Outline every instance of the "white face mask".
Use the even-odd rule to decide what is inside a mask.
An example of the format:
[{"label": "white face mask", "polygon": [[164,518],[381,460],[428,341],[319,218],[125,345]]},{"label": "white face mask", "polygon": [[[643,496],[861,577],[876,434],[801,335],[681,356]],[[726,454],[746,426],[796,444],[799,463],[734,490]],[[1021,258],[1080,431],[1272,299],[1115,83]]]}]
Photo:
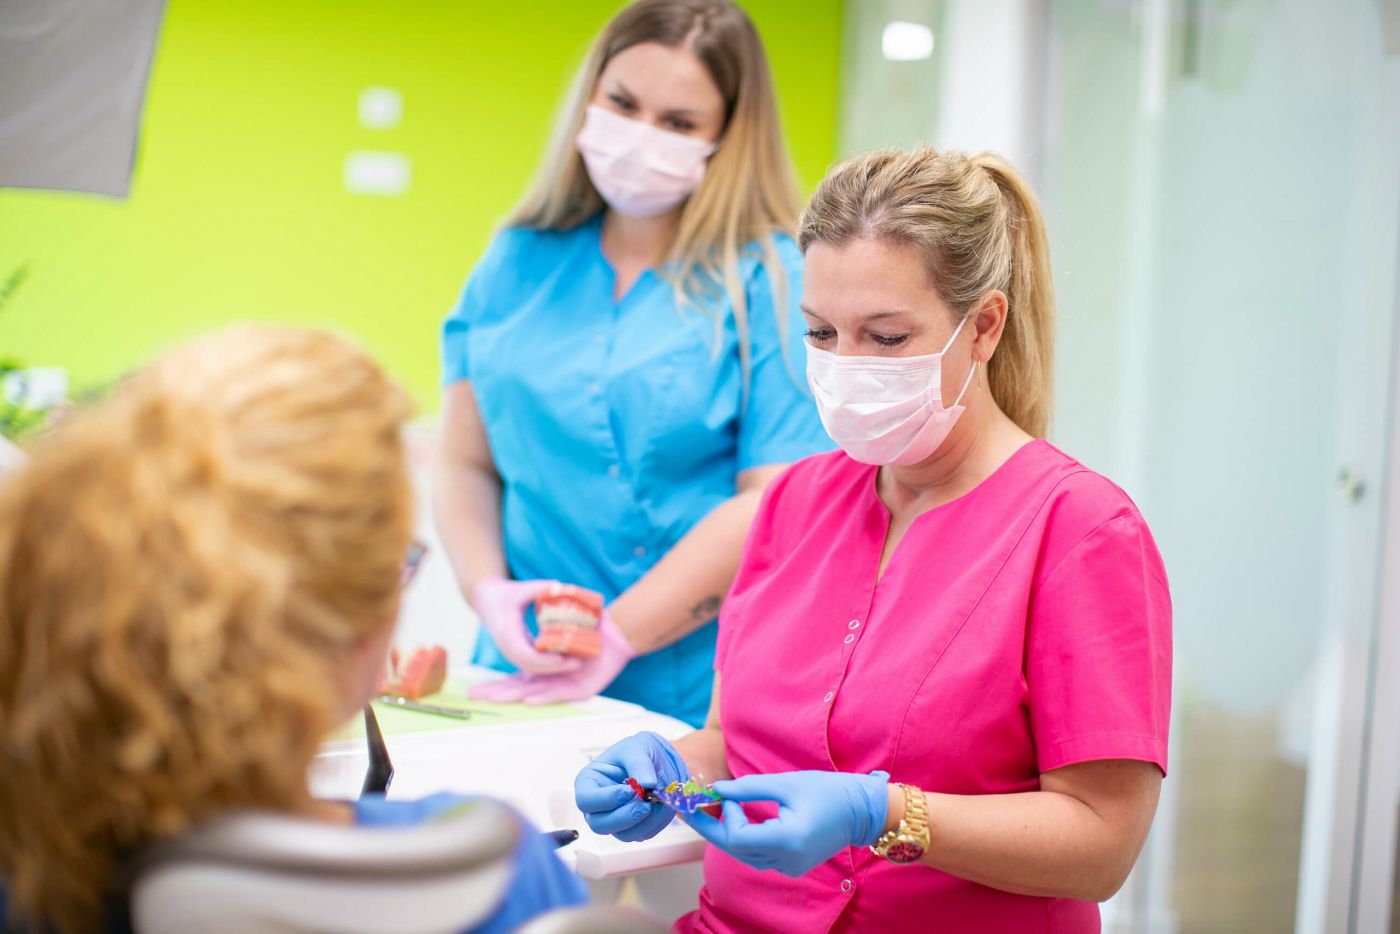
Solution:
[{"label": "white face mask", "polygon": [[717,147],[707,141],[664,130],[595,105],[589,105],[576,143],[591,180],[606,203],[620,214],[641,218],[659,216],[677,207],[696,189],[703,178],[708,158]]},{"label": "white face mask", "polygon": [[967,321],[964,317],[941,352],[930,355],[896,358],[839,355],[807,345],[807,374],[822,423],[833,440],[853,459],[866,464],[907,466],[921,462],[931,456],[945,440],[965,408],[959,404],[975,374],[976,360],[951,407],[944,407],[941,398],[942,359]]}]

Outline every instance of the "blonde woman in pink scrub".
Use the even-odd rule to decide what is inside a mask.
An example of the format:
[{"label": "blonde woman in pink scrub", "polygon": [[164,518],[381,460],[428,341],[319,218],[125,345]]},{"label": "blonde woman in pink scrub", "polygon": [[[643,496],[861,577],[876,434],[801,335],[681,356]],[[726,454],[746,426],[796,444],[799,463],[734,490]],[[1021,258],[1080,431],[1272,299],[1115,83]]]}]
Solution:
[{"label": "blonde woman in pink scrub", "polygon": [[721,617],[713,703],[705,726],[672,745],[651,733],[624,738],[587,766],[576,780],[576,800],[594,830],[634,841],[655,834],[672,818],[665,806],[638,799],[625,778],[653,787],[703,773],[725,799],[722,820],[699,814],[686,818],[709,842],[699,908],[676,923],[684,932],[820,931],[1098,932],[1098,904],[1122,886],[1148,833],[1166,769],[1171,667],[1170,602],[1165,570],[1144,519],[1125,492],[1044,440],[1051,398],[1053,302],[1046,235],[1038,204],[1025,181],[996,156],[922,150],[877,152],[839,164],[823,182],[801,220],[808,375],[825,428],[842,450],[800,460],[767,489]]}]

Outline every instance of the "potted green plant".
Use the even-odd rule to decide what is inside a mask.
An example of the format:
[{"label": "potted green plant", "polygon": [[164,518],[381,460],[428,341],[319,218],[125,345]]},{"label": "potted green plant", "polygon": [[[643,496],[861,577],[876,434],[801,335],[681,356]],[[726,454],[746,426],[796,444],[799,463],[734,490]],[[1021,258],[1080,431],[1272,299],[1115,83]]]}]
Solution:
[{"label": "potted green plant", "polygon": [[[25,405],[22,399],[15,401],[7,391],[0,391],[0,436],[13,441],[32,435],[43,428],[47,419],[48,412]],[[0,282],[0,313],[4,313],[12,303],[20,287],[30,275],[31,263],[27,262],[21,264]],[[0,356],[0,389],[8,385],[12,374],[24,371],[25,367],[22,362],[12,357]]]}]

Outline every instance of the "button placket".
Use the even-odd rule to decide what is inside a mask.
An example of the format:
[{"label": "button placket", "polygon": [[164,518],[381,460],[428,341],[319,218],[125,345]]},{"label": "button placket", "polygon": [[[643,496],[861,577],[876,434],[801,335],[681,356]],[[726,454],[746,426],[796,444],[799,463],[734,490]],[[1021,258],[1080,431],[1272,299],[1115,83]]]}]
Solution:
[{"label": "button placket", "polygon": [[[846,633],[843,637],[840,668],[835,687],[823,696],[822,705],[825,709],[822,720],[823,740],[828,759],[832,763],[833,769],[837,767],[830,750],[830,721],[835,693],[839,690],[848,674],[857,630],[861,629],[862,623],[860,617],[852,617],[845,625]],[[866,610],[867,616],[873,603],[875,588],[872,586],[866,597]]]},{"label": "button placket", "polygon": [[[595,336],[596,352],[580,354],[582,359],[591,359],[595,365],[591,381],[586,385],[585,396],[591,400],[593,409],[598,413],[600,433],[606,441],[600,446],[601,453],[614,464],[608,475],[614,479],[620,476],[621,451],[611,415],[608,388],[611,382],[611,370],[615,336],[619,327],[621,303],[614,301],[610,303],[609,311]],[[609,298],[613,288],[610,274],[608,288]]]}]

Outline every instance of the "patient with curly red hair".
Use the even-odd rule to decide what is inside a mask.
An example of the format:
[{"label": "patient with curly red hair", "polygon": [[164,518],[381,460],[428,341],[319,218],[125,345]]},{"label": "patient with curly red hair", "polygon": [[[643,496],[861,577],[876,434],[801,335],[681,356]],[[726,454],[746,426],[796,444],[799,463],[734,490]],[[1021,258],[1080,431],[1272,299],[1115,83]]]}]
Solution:
[{"label": "patient with curly red hair", "polygon": [[[410,409],[404,393],[365,352],[339,336],[307,329],[241,325],[180,346],[121,383],[108,399],[69,418],[0,489],[0,923],[40,931],[122,930],[127,924],[123,888],[129,859],[145,847],[236,809],[268,810],[343,823],[412,823],[461,802],[452,796],[363,807],[317,801],[308,790],[307,772],[324,738],[360,710],[383,670],[399,604],[401,567],[412,540],[413,500],[400,431]],[[533,833],[522,833],[509,893],[480,930],[506,930],[545,908],[584,901],[584,888]]]}]

